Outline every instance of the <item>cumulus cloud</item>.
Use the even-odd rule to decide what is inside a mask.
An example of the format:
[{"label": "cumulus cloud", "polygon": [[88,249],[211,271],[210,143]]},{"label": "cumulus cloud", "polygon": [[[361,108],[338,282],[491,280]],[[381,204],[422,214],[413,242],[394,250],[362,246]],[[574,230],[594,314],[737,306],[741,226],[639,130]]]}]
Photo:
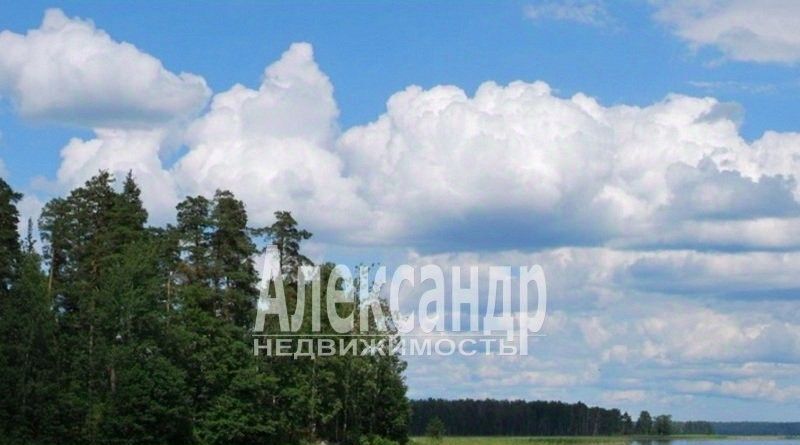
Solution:
[{"label": "cumulus cloud", "polygon": [[642,340],[640,351],[644,358],[669,363],[739,361],[774,361],[789,360],[795,362],[800,359],[800,326],[793,323],[781,321],[771,314],[761,314],[737,315],[722,313],[709,309],[696,307],[690,312],[670,304],[664,314],[646,318],[636,323],[636,329]]},{"label": "cumulus cloud", "polygon": [[[157,125],[145,128],[94,128],[95,137],[87,140],[73,138],[61,151],[62,162],[57,174],[57,186],[64,190],[77,186],[102,168],[120,177],[132,170],[142,189],[142,196],[154,222],[162,223],[171,219],[174,208],[181,196],[193,194],[213,194],[216,189],[229,189],[247,202],[254,225],[271,223],[273,212],[280,209],[291,210],[318,234],[342,233],[360,224],[369,224],[364,205],[356,194],[354,181],[342,175],[343,163],[331,150],[338,135],[338,109],[334,100],[332,85],[313,60],[313,50],[309,44],[295,44],[286,51],[279,60],[267,67],[258,90],[239,85],[215,95],[208,111],[192,121],[185,130],[176,125]],[[176,145],[176,140],[186,143],[187,151],[170,167],[163,165],[162,155]]]},{"label": "cumulus cloud", "polygon": [[[657,295],[620,289],[626,296],[615,304],[597,306],[586,300],[579,306],[567,305],[558,286],[551,290],[548,285],[549,309],[542,338],[532,338],[530,356],[490,357],[412,357],[408,379],[416,396],[521,398],[556,398],[643,409],[657,406],[674,413],[681,413],[688,398],[711,394],[726,398],[763,402],[798,403],[796,388],[797,365],[800,361],[800,330],[796,305],[779,304],[767,306],[749,303],[708,308],[707,302],[677,297],[665,299]],[[613,275],[598,270],[591,279],[579,278],[574,286],[590,293],[600,286],[614,287]],[[448,385],[456,374],[458,385]],[[448,389],[446,393],[439,393],[439,387]],[[473,264],[470,259],[462,265]],[[552,270],[547,263],[544,270]]]},{"label": "cumulus cloud", "polygon": [[28,118],[93,127],[133,127],[156,124],[193,115],[203,107],[210,93],[203,78],[189,73],[176,74],[167,70],[159,60],[128,43],[115,41],[105,32],[96,28],[91,21],[67,17],[60,9],[47,10],[39,28],[30,30],[25,35],[7,31],[0,32],[0,93],[11,98],[20,114]]},{"label": "cumulus cloud", "polygon": [[[49,10],[41,27],[22,36],[5,30],[0,37],[0,85],[8,91],[23,115],[58,119],[59,112],[94,128],[94,139],[72,140],[63,150],[57,180],[62,190],[74,186],[101,168],[120,174],[132,170],[142,184],[145,200],[156,221],[164,221],[177,200],[187,194],[211,194],[218,188],[228,188],[247,202],[255,223],[268,223],[274,210],[291,209],[324,240],[389,245],[412,245],[426,251],[591,246],[739,249],[787,249],[798,244],[798,189],[795,178],[800,174],[800,134],[770,132],[750,143],[739,135],[740,107],[713,99],[671,95],[649,106],[604,106],[585,94],[559,98],[545,82],[483,83],[472,96],[456,86],[438,86],[427,90],[412,86],[389,97],[386,111],[373,122],[340,133],[332,83],[316,63],[310,44],[295,44],[265,70],[258,88],[237,85],[215,95],[206,113],[190,118],[205,102],[208,91],[201,77],[169,73],[158,60],[125,43],[117,43],[90,22],[68,18],[58,10]],[[188,150],[170,167],[161,164],[165,153],[182,142]]]},{"label": "cumulus cloud", "polygon": [[[740,108],[713,99],[673,95],[647,107],[618,106],[606,107],[582,93],[566,99],[555,96],[547,84],[515,82],[504,87],[488,81],[471,97],[457,87],[441,86],[426,90],[413,86],[390,97],[386,113],[370,124],[351,128],[339,139],[338,150],[345,162],[347,174],[358,179],[359,192],[382,220],[393,221],[396,232],[383,234],[432,249],[534,247],[553,245],[668,245],[676,247],[696,241],[718,248],[734,241],[739,248],[775,248],[793,242],[794,224],[783,223],[797,212],[797,134],[772,132],[750,144],[739,135]],[[758,230],[751,238],[712,237],[694,223],[703,221],[713,234],[716,228],[740,224],[756,224],[768,220],[774,223],[771,231]]]},{"label": "cumulus cloud", "polygon": [[[505,87],[491,83],[483,84],[472,99],[458,88],[447,85],[426,91],[414,86],[390,97],[386,113],[368,126],[350,128],[340,139],[339,151],[348,165],[348,173],[360,179],[360,191],[384,219],[394,221],[399,232],[385,234],[403,239],[414,235],[423,241],[448,240],[441,235],[478,241],[473,235],[477,227],[487,223],[505,221],[528,244],[578,235],[577,243],[593,242],[613,230],[612,217],[599,194],[602,183],[598,179],[608,175],[612,167],[610,160],[602,155],[611,148],[604,142],[606,129],[575,104],[552,96],[549,86],[541,82],[530,84],[517,82]],[[486,243],[503,243],[501,238],[485,232]],[[585,171],[584,175],[565,174],[572,169]]]},{"label": "cumulus cloud", "polygon": [[210,111],[195,121],[187,132],[189,152],[176,163],[173,174],[181,190],[187,193],[211,193],[218,188],[229,189],[247,202],[255,222],[268,223],[276,209],[289,209],[319,233],[343,231],[358,225],[370,223],[365,213],[367,209],[356,192],[356,181],[343,175],[343,162],[331,149],[338,134],[337,119],[338,109],[333,97],[333,86],[314,61],[312,48],[308,43],[293,44],[277,61],[266,68],[261,85],[255,90],[239,85],[214,96]]},{"label": "cumulus cloud", "polygon": [[677,390],[689,393],[700,394],[710,394],[747,399],[764,399],[779,402],[795,401],[800,400],[800,385],[782,384],[773,379],[761,378],[748,378],[735,380],[724,380],[719,382],[705,381],[694,381],[678,382],[675,386]]},{"label": "cumulus cloud", "polygon": [[58,185],[67,190],[81,185],[85,180],[94,175],[100,170],[106,170],[121,179],[129,172],[133,173],[142,191],[142,198],[151,214],[151,221],[161,223],[168,221],[178,200],[178,193],[173,176],[162,167],[159,152],[167,134],[165,129],[143,130],[105,129],[107,130],[95,130],[96,137],[88,140],[73,138],[61,151],[62,162],[57,174]]},{"label": "cumulus cloud", "polygon": [[800,266],[800,255],[796,252],[775,252],[716,253],[689,251],[628,253],[626,261],[616,268],[614,274],[617,285],[624,288],[653,292],[660,292],[687,295],[696,295],[765,300],[791,298],[800,298],[800,282],[791,271]]},{"label": "cumulus cloud", "polygon": [[[577,391],[593,400],[629,404],[661,395],[665,403],[685,403],[654,387],[653,376],[675,380],[676,392],[791,402],[797,398],[777,396],[796,372],[766,364],[800,363],[800,328],[797,309],[800,226],[797,179],[800,175],[800,134],[769,132],[751,142],[740,136],[741,107],[714,99],[672,95],[648,106],[604,105],[584,94],[561,98],[544,82],[483,83],[473,95],[455,86],[409,87],[389,97],[385,112],[369,123],[340,131],[333,85],[315,61],[311,44],[294,44],[265,70],[258,87],[236,85],[213,96],[209,109],[201,111],[210,93],[201,77],[168,72],[158,60],[125,43],[119,43],[87,21],[70,19],[57,10],[48,12],[41,27],[26,34],[0,33],[0,89],[24,116],[89,126],[95,136],[72,139],[62,150],[56,185],[63,190],[76,186],[102,168],[121,176],[133,170],[155,223],[170,219],[175,203],[186,194],[211,194],[218,188],[228,188],[247,203],[253,225],[270,223],[274,210],[289,209],[324,242],[411,248],[410,263],[450,265],[541,264],[546,271],[552,306],[532,357],[509,357],[500,362],[479,357],[412,364],[408,376],[413,388],[427,388],[421,395],[570,399]],[[594,24],[605,16],[601,3],[540,3],[535,16]],[[445,394],[430,393],[430,388],[454,376],[463,384]],[[35,216],[43,204],[33,196],[19,204],[24,215]],[[187,148],[171,166],[161,161],[179,143]],[[722,308],[705,305],[710,295]],[[558,5],[576,6],[574,11],[556,9]]]},{"label": "cumulus cloud", "polygon": [[543,20],[551,20],[573,22],[581,24],[602,27],[607,26],[613,21],[603,2],[595,0],[569,0],[557,2],[541,2],[528,5],[523,9],[524,13],[527,18],[534,21]]},{"label": "cumulus cloud", "polygon": [[695,168],[682,163],[673,164],[666,170],[666,179],[673,197],[668,209],[680,217],[694,219],[742,219],[766,217],[796,216],[800,207],[794,199],[793,191],[797,186],[791,178],[764,176],[756,183],[744,177],[737,171],[720,171],[712,161],[704,159]]},{"label": "cumulus cloud", "polygon": [[[689,251],[670,251],[648,252],[624,250],[563,248],[532,253],[519,252],[473,253],[419,256],[413,255],[410,264],[439,264],[445,267],[497,264],[542,265],[547,278],[548,308],[557,311],[549,314],[542,332],[555,339],[559,349],[571,344],[567,354],[592,358],[598,362],[673,364],[695,362],[699,363],[800,362],[800,327],[797,323],[798,280],[792,272],[800,265],[800,257],[795,253],[705,253]],[[796,290],[792,295],[763,304],[770,296],[767,291],[774,288]],[[743,290],[751,291],[752,296],[743,299],[736,296],[724,304],[726,292],[735,293]],[[701,296],[721,296],[714,310],[706,306],[707,298],[692,298],[693,294]],[[480,283],[483,295],[487,298],[488,282],[484,275]],[[547,351],[559,355],[565,351]]]},{"label": "cumulus cloud", "polygon": [[800,4],[791,0],[771,0],[755,2],[746,0],[714,0],[701,2],[685,0],[679,1],[661,1],[657,3],[656,18],[670,26],[676,34],[695,48],[709,46],[718,49],[726,58],[739,61],[793,63],[800,61]]}]

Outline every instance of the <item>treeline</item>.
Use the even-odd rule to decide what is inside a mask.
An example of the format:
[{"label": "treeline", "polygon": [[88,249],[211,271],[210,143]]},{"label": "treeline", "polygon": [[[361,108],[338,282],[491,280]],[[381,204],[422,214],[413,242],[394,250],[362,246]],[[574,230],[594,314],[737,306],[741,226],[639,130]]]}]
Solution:
[{"label": "treeline", "polygon": [[789,436],[800,436],[800,422],[712,422],[715,433],[726,435],[766,435]]},{"label": "treeline", "polygon": [[716,428],[712,422],[704,421],[672,421],[672,434],[695,435],[701,435],[724,434],[717,431]]},{"label": "treeline", "polygon": [[635,421],[630,415],[619,410],[588,406],[580,402],[573,404],[553,401],[491,400],[456,400],[429,399],[411,401],[412,414],[410,431],[412,435],[424,435],[430,428],[431,422],[442,423],[446,434],[460,436],[571,436],[628,435],[711,434],[710,424],[706,422],[672,422],[670,415],[660,415],[654,418],[646,411],[642,411]]},{"label": "treeline", "polygon": [[[278,212],[274,225],[250,229],[244,204],[228,191],[219,191],[212,197],[188,197],[177,206],[177,225],[160,228],[149,227],[138,187],[130,175],[115,189],[112,175],[102,172],[66,196],[46,203],[39,221],[43,256],[38,255],[30,221],[23,240],[17,232],[19,215],[15,205],[21,197],[0,179],[0,426],[0,444],[289,444],[320,440],[341,443],[375,444],[406,443],[409,409],[403,377],[404,363],[396,355],[348,356],[305,358],[253,356],[253,329],[258,277],[253,264],[258,242],[277,245],[282,261],[282,273],[291,278],[309,260],[300,253],[300,242],[310,237],[287,212]],[[297,295],[297,283],[287,278],[289,300]],[[330,274],[331,265],[324,265],[321,274]]]}]

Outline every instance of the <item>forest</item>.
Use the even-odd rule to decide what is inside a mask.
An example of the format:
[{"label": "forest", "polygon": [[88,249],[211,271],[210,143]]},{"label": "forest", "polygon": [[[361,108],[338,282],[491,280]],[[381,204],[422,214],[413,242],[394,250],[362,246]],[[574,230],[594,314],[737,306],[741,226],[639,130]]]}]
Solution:
[{"label": "forest", "polygon": [[[300,245],[312,236],[286,211],[275,212],[275,223],[265,227],[249,227],[246,206],[229,191],[218,191],[211,197],[189,196],[176,206],[176,224],[150,228],[137,184],[130,173],[119,185],[111,174],[101,172],[65,197],[53,199],[44,206],[38,223],[39,237],[35,237],[33,220],[20,235],[17,205],[22,196],[0,178],[0,363],[0,444],[294,444],[320,442],[366,445],[405,444],[410,435],[424,435],[433,420],[441,424],[447,435],[512,435],[523,436],[712,433],[709,422],[672,422],[668,415],[653,417],[645,410],[634,420],[628,413],[576,403],[481,400],[407,400],[404,377],[405,363],[397,354],[284,357],[254,354],[252,333],[259,291],[254,259],[268,244],[277,247],[290,303],[300,284],[292,279],[302,267],[311,265]],[[320,266],[320,274],[330,276],[333,264]],[[357,300],[349,310],[360,311]]]},{"label": "forest", "polygon": [[477,400],[467,399],[457,400],[428,399],[412,401],[411,435],[424,435],[432,428],[431,421],[436,425],[441,424],[445,434],[457,436],[584,436],[637,435],[704,434],[713,434],[710,422],[674,422],[669,415],[652,416],[648,411],[642,411],[635,420],[627,413],[619,410],[588,406],[580,402],[573,404],[553,401],[491,400]]},{"label": "forest", "polygon": [[713,422],[714,431],[718,434],[731,435],[749,435],[772,436],[800,436],[800,422]]},{"label": "forest", "polygon": [[[286,212],[277,212],[274,225],[250,228],[244,204],[228,191],[217,191],[212,197],[190,196],[177,205],[176,224],[149,228],[138,185],[130,174],[119,184],[109,173],[101,172],[80,187],[45,204],[38,224],[41,245],[37,245],[31,220],[22,235],[18,234],[19,214],[16,205],[22,197],[0,178],[0,444],[291,444],[321,441],[363,445],[406,443],[410,410],[403,374],[405,363],[396,355],[305,357],[254,356],[251,333],[259,291],[253,260],[263,245],[273,244],[280,250],[283,274],[294,277],[298,267],[311,263],[300,251],[301,242],[311,236]],[[297,284],[288,279],[287,294],[296,293]],[[322,265],[323,274],[332,267]]]}]

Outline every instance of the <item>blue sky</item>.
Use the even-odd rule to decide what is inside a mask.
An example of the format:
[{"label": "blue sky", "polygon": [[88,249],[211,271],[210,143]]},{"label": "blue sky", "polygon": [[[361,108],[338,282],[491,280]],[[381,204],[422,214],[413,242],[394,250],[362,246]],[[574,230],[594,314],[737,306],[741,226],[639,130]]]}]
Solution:
[{"label": "blue sky", "polygon": [[289,208],[318,235],[310,248],[315,257],[351,262],[467,264],[542,264],[552,285],[553,307],[538,354],[528,360],[414,359],[408,371],[412,396],[550,398],[673,413],[679,418],[790,420],[800,406],[800,312],[798,186],[800,171],[800,39],[797,3],[776,0],[763,3],[723,0],[708,3],[568,1],[499,2],[226,2],[167,2],[158,6],[133,2],[0,2],[0,174],[26,194],[22,213],[35,217],[43,202],[72,188],[102,167],[118,174],[132,169],[141,183],[153,224],[171,221],[173,204],[183,196],[227,187],[245,200],[255,223],[268,223],[273,210]]},{"label": "blue sky", "polygon": [[[563,95],[584,92],[598,98],[603,104],[649,104],[672,92],[696,95],[712,94],[721,100],[738,102],[746,110],[742,131],[747,138],[756,138],[766,130],[792,130],[800,112],[794,104],[800,96],[796,67],[778,64],[727,63],[709,68],[707,64],[719,57],[713,47],[694,53],[664,26],[651,20],[654,8],[645,2],[611,2],[606,6],[612,23],[602,26],[577,26],[572,20],[529,20],[522,11],[531,2],[468,2],[457,7],[446,1],[434,4],[354,2],[333,5],[327,2],[259,2],[207,3],[200,7],[189,2],[169,2],[162,8],[143,7],[134,3],[82,2],[36,2],[1,2],[0,28],[20,33],[39,25],[44,9],[60,6],[67,14],[92,19],[117,40],[133,43],[142,50],[158,57],[169,70],[200,73],[215,92],[237,83],[255,86],[267,62],[274,60],[294,41],[313,42],[317,61],[333,82],[343,127],[369,122],[385,108],[385,100],[393,93],[411,84],[427,87],[450,83],[472,92],[482,81],[545,80]],[[1,116],[4,136],[0,146],[15,185],[23,187],[31,175],[53,173],[58,164],[55,156],[30,157],[15,155],[25,147],[53,155],[76,130],[48,127],[44,133],[38,125],[17,120],[8,102],[4,102]],[[779,90],[757,93],[746,91],[735,83]],[[695,86],[697,82],[727,84],[712,89]]]}]

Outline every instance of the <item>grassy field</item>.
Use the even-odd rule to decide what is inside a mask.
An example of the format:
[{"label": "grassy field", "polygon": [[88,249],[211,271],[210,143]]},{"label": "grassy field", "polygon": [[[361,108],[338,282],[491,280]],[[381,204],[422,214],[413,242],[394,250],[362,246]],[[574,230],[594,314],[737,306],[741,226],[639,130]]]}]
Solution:
[{"label": "grassy field", "polygon": [[439,442],[423,437],[412,438],[412,445],[596,445],[626,445],[634,441],[681,439],[685,440],[716,439],[721,439],[725,436],[698,436],[648,437],[561,437],[445,437]]}]

